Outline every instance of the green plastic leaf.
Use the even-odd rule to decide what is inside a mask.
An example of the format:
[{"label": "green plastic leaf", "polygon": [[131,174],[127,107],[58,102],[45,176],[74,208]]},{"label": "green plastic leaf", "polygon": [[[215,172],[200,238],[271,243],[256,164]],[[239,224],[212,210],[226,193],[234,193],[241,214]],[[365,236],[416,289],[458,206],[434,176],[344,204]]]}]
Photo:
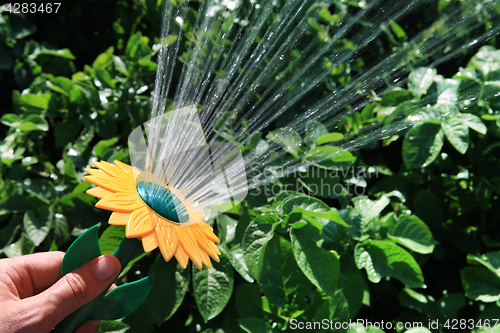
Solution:
[{"label": "green plastic leaf", "polygon": [[137,309],[147,297],[153,285],[154,279],[154,274],[150,275],[137,281],[121,285],[115,288],[105,295],[94,310],[90,314],[88,318],[90,320],[112,320],[125,317]]},{"label": "green plastic leaf", "polygon": [[290,233],[295,260],[302,271],[305,275],[314,285],[322,290],[328,295],[333,297],[339,280],[339,260],[336,251],[325,251],[316,244],[322,239],[318,229],[308,223],[302,222],[297,222],[292,227]]},{"label": "green plastic leaf", "polygon": [[330,146],[324,146],[320,147],[316,147],[310,150],[304,155],[303,159],[310,162],[317,167],[329,170],[337,170],[350,167],[356,159],[350,152],[338,147]]},{"label": "green plastic leaf", "polygon": [[283,149],[291,154],[295,157],[299,157],[301,152],[300,148],[302,143],[302,139],[298,133],[292,130],[277,129],[270,132],[266,137],[267,139],[275,142],[280,144],[283,148]]},{"label": "green plastic leaf", "polygon": [[321,123],[316,121],[311,121],[313,122],[308,122],[306,125],[306,134],[305,141],[308,147],[312,148],[316,147],[317,141],[319,138],[328,135],[328,131],[326,127],[322,124]]},{"label": "green plastic leaf", "polygon": [[342,133],[333,132],[333,133],[326,134],[319,137],[316,142],[317,145],[322,145],[328,143],[342,140],[344,136],[343,135]]},{"label": "green plastic leaf", "polygon": [[412,169],[426,167],[436,159],[440,152],[443,145],[444,134],[442,129],[440,123],[430,122],[426,122],[418,126],[412,128],[405,136],[403,144],[403,161],[407,168]]},{"label": "green plastic leaf", "polygon": [[98,230],[99,226],[95,225],[78,237],[71,245],[66,252],[61,265],[61,272],[63,276],[81,266],[101,255],[98,239]]},{"label": "green plastic leaf", "polygon": [[444,120],[441,125],[445,135],[455,149],[462,154],[465,154],[469,146],[469,127],[460,119],[456,117],[451,117]]},{"label": "green plastic leaf", "polygon": [[420,99],[421,96],[425,94],[432,84],[437,73],[436,69],[421,67],[414,70],[409,74],[408,81],[408,89],[412,92],[414,96]]},{"label": "green plastic leaf", "polygon": [[239,325],[244,332],[251,333],[273,333],[273,330],[271,326],[265,321],[261,319],[255,318],[247,318],[243,319],[238,319],[238,321]]},{"label": "green plastic leaf", "polygon": [[99,239],[99,243],[102,254],[112,254],[120,244],[125,237],[126,237],[125,232],[125,226],[115,225],[110,225],[104,231]]},{"label": "green plastic leaf", "polygon": [[368,240],[358,244],[355,249],[355,258],[356,264],[359,269],[365,268],[370,281],[377,283],[384,277],[389,276],[396,278],[411,288],[425,288],[423,275],[419,265],[409,253],[397,245],[389,242],[377,240]]},{"label": "green plastic leaf", "polygon": [[500,277],[485,267],[466,267],[460,271],[461,277],[466,297],[475,300],[486,302],[494,302],[500,300]]},{"label": "green plastic leaf", "polygon": [[24,228],[29,238],[35,245],[35,246],[39,246],[48,234],[53,222],[53,216],[52,210],[48,207],[44,207],[37,210],[30,210],[25,213],[23,221]]},{"label": "green plastic leaf", "polygon": [[398,243],[416,252],[424,254],[432,253],[435,244],[438,244],[434,239],[430,230],[424,222],[414,215],[401,215],[397,220],[397,222],[391,225],[388,230],[390,238],[394,240]]},{"label": "green plastic leaf", "polygon": [[251,223],[247,228],[243,237],[242,244],[244,252],[244,258],[250,273],[254,278],[258,279],[261,270],[263,251],[267,243],[273,236],[274,232],[274,228],[272,224],[262,224],[258,223]]},{"label": "green plastic leaf", "polygon": [[159,254],[150,269],[148,274],[155,274],[156,278],[151,291],[145,303],[157,326],[160,326],[174,314],[182,303],[189,286],[190,276],[190,269],[183,269],[174,259],[167,262]]},{"label": "green plastic leaf", "polygon": [[224,309],[232,295],[233,289],[234,276],[233,269],[225,256],[220,256],[220,263],[213,263],[213,268],[209,269],[204,266],[202,270],[198,270],[193,264],[193,280],[194,294],[197,306],[205,322],[215,317],[224,310]]}]

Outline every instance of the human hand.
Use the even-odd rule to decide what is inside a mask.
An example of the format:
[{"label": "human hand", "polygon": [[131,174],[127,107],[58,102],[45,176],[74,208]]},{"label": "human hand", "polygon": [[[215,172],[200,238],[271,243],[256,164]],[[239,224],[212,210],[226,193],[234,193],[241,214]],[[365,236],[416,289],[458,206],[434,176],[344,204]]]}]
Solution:
[{"label": "human hand", "polygon": [[[120,262],[114,257],[110,255],[102,256],[91,261],[61,278],[60,268],[64,252],[45,252],[8,259],[0,259],[0,333],[34,332],[38,333],[49,332],[61,321],[72,312],[99,295],[102,291],[109,287],[120,272]],[[98,331],[99,321],[87,321],[79,327],[75,333],[93,333]]]}]

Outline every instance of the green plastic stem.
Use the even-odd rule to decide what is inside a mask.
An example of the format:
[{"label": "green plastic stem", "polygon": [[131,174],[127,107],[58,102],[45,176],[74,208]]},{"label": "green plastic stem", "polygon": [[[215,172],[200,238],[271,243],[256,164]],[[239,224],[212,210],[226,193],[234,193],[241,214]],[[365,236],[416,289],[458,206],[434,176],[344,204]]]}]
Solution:
[{"label": "green plastic stem", "polygon": [[[109,287],[95,298],[72,313],[61,322],[59,326],[55,331],[57,333],[74,333],[87,319],[108,291]],[[121,262],[121,273],[131,260],[143,253],[143,249],[142,242],[135,238],[130,239],[125,237],[120,244],[112,254]]]}]

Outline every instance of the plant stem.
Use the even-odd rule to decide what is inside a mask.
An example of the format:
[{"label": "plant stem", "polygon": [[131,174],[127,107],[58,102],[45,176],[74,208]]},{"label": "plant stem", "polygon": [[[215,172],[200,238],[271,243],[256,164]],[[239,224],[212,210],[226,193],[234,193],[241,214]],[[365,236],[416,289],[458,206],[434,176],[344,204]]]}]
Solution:
[{"label": "plant stem", "polygon": [[[55,332],[58,333],[73,333],[80,326],[84,323],[108,291],[109,287],[95,298],[72,313],[61,322]],[[142,243],[136,238],[128,239],[130,238],[124,238],[113,254],[121,263],[121,267],[120,274],[128,264],[128,263],[142,253],[143,251]]]}]

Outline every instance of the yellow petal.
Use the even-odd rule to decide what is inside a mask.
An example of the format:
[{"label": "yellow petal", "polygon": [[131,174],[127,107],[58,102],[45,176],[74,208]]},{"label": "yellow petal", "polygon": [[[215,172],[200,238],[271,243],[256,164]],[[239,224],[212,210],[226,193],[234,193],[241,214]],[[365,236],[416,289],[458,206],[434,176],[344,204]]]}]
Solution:
[{"label": "yellow petal", "polygon": [[113,194],[113,192],[108,191],[99,187],[95,187],[86,191],[86,193],[92,196],[99,198],[103,198],[108,195]]},{"label": "yellow petal", "polygon": [[130,186],[130,180],[124,179],[120,179],[109,175],[103,171],[97,170],[99,172],[93,172],[93,174],[89,176],[85,176],[84,179],[106,190],[113,192],[128,193],[132,193],[136,191],[134,186],[135,182],[132,178],[132,186]]},{"label": "yellow petal", "polygon": [[158,243],[155,231],[141,237],[142,242],[143,246],[145,252],[149,252],[153,250],[158,247]]},{"label": "yellow petal", "polygon": [[169,261],[174,255],[177,251],[178,247],[178,241],[177,234],[174,229],[171,225],[171,223],[159,221],[156,227],[156,234],[160,251],[165,261]]},{"label": "yellow petal", "polygon": [[136,193],[115,193],[111,196],[107,196],[100,200],[96,205],[96,207],[123,213],[130,213],[140,208],[144,207],[144,205]]},{"label": "yellow petal", "polygon": [[183,226],[178,227],[179,243],[180,246],[198,268],[201,270],[202,266],[202,262],[199,248],[193,233],[192,232],[192,225],[188,226],[181,227]]},{"label": "yellow petal", "polygon": [[126,234],[127,238],[134,238],[143,236],[148,234],[154,231],[154,228],[151,222],[149,212],[149,208],[144,206],[134,211],[130,214],[130,217],[126,227]]},{"label": "yellow petal", "polygon": [[108,221],[109,224],[114,225],[127,225],[130,215],[129,213],[125,213],[113,212],[110,217]]},{"label": "yellow petal", "polygon": [[[184,269],[186,268],[189,260],[189,258],[185,252],[183,250],[181,246],[179,246],[177,252],[176,250],[175,256],[181,267]],[[199,267],[198,267],[198,268],[202,269]]]}]

